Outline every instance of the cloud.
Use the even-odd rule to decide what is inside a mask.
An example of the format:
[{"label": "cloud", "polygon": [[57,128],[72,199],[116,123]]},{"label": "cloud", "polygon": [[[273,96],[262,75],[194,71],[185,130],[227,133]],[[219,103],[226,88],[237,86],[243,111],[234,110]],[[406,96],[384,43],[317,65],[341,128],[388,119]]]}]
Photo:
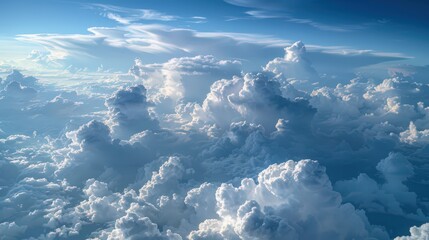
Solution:
[{"label": "cloud", "polygon": [[282,18],[285,16],[279,15],[274,14],[264,11],[256,10],[252,10],[254,11],[246,11],[246,15],[247,14],[253,17],[262,19],[277,18]]},{"label": "cloud", "polygon": [[[171,191],[177,189],[178,182],[177,181],[181,179],[185,172],[183,165],[181,163],[179,158],[175,157],[170,157],[167,161],[162,164],[158,172],[154,172],[151,178],[140,190],[140,197],[144,199],[149,199],[153,196],[159,196],[162,195],[156,191],[162,190],[163,191],[167,190]],[[164,191],[163,194],[167,194]]]},{"label": "cloud", "polygon": [[286,48],[285,49],[285,54],[284,58],[276,58],[268,63],[264,68],[265,71],[269,71],[286,79],[294,85],[308,84],[311,86],[306,89],[312,89],[315,87],[310,85],[317,84],[320,79],[319,75],[313,67],[307,55],[306,48],[302,42],[297,42],[292,45]]},{"label": "cloud", "polygon": [[199,24],[203,23],[207,23],[208,21],[206,17],[200,16],[193,16],[189,22],[193,23],[197,23]]},{"label": "cloud", "polygon": [[9,74],[7,75],[6,79],[1,82],[3,86],[11,83],[14,82],[21,84],[26,87],[30,87],[37,88],[38,84],[38,82],[36,78],[29,76],[25,76],[19,72],[18,70],[14,70]]},{"label": "cloud", "polygon": [[[257,19],[284,19],[287,21],[292,23],[303,24],[325,31],[340,32],[349,32],[363,29],[367,26],[361,25],[341,25],[327,24],[319,22],[306,18],[297,18],[285,13],[286,12],[276,10],[272,11],[266,10],[252,10],[250,11],[246,11],[245,13],[250,16]],[[231,1],[232,4],[235,4],[234,1]]]},{"label": "cloud", "polygon": [[[0,178],[0,228],[9,229],[14,238],[60,239],[65,238],[138,238],[142,236],[154,239],[258,239],[307,238],[338,239],[349,238],[364,239],[369,238],[386,239],[390,236],[406,235],[409,227],[427,222],[429,210],[426,198],[427,174],[425,132],[429,127],[428,86],[410,80],[409,76],[394,75],[382,81],[359,77],[333,85],[307,85],[303,90],[291,79],[311,79],[318,73],[308,60],[311,51],[300,42],[288,47],[282,57],[270,61],[266,70],[249,73],[244,70],[244,61],[205,55],[181,57],[150,64],[137,60],[130,71],[130,75],[73,86],[74,91],[66,91],[58,85],[49,85],[16,72],[2,81],[2,89],[11,83],[37,91],[31,98],[12,101],[4,91],[0,92],[0,108],[5,114],[0,116],[0,170],[4,173]],[[313,160],[288,161],[284,159],[317,159]],[[250,36],[236,36],[242,40]],[[196,92],[195,83],[201,91]]]},{"label": "cloud", "polygon": [[[247,34],[198,32],[191,29],[180,29],[171,27],[166,25],[148,24],[130,24],[132,25],[113,27],[93,27],[88,29],[89,34],[73,35],[49,34],[31,34],[19,35],[16,39],[44,46],[50,54],[50,58],[61,62],[65,65],[78,65],[84,63],[89,67],[95,58],[105,66],[121,66],[120,61],[117,61],[117,65],[101,60],[106,56],[131,60],[129,56],[134,56],[138,53],[143,55],[148,54],[158,54],[158,59],[167,60],[173,56],[208,55],[216,53],[216,57],[223,58],[257,59],[257,57],[266,56],[267,53],[275,54],[276,50],[272,48],[274,44],[284,43],[284,40],[274,39],[272,37]],[[213,47],[210,49],[206,48],[207,44]]]},{"label": "cloud", "polygon": [[280,87],[279,83],[271,79],[266,75],[260,73],[256,74],[247,74],[240,77],[236,76],[231,80],[219,80],[212,85],[210,93],[208,94],[201,107],[195,107],[193,114],[193,123],[212,124],[216,124],[216,126],[223,128],[227,128],[231,122],[246,120],[259,124],[269,131],[274,129],[276,123],[279,118],[287,119],[289,123],[298,129],[305,125],[304,119],[311,119],[311,115],[314,114],[314,110],[309,106],[307,101],[301,99],[293,100],[285,98],[281,95]]},{"label": "cloud", "polygon": [[17,100],[24,99],[30,99],[34,97],[37,93],[37,92],[34,88],[23,86],[19,83],[15,81],[13,81],[8,84],[3,91],[3,94],[8,97],[14,99],[19,99]]},{"label": "cloud", "polygon": [[149,97],[155,102],[160,103],[166,98],[173,100],[173,103],[169,102],[170,108],[180,101],[187,102],[191,101],[202,102],[210,88],[211,84],[216,80],[240,74],[241,70],[241,62],[237,60],[221,60],[209,55],[199,55],[194,57],[173,58],[166,62],[161,64],[143,64],[141,60],[137,59],[134,66],[129,70],[133,75],[139,79],[143,80],[144,85],[148,90]]},{"label": "cloud", "polygon": [[409,236],[396,237],[395,240],[421,240],[428,239],[429,237],[429,224],[427,223],[420,226],[421,227],[413,226],[411,229],[410,227],[410,231],[411,235]]},{"label": "cloud", "polygon": [[[414,172],[412,164],[400,154],[392,154],[378,163],[376,168],[382,175],[385,181],[383,184],[379,184],[374,180],[365,174],[361,174],[355,179],[337,182],[334,188],[344,196],[344,200],[354,203],[354,205],[364,209],[369,212],[376,212],[389,213],[399,215],[405,215],[405,211],[402,209],[414,209],[418,212],[422,211],[417,209],[417,196],[414,192],[410,192],[404,182],[413,175]],[[424,216],[416,216],[415,217],[424,219]]]},{"label": "cloud", "polygon": [[[25,76],[15,69],[0,84],[0,110],[10,114],[5,114],[0,117],[0,121],[3,123],[1,129],[9,134],[14,134],[18,133],[22,134],[31,135],[35,132],[39,132],[45,136],[51,134],[55,136],[63,130],[67,125],[76,127],[88,121],[88,116],[83,115],[99,107],[99,99],[84,94],[52,88],[33,77]],[[32,122],[31,126],[27,122]]]},{"label": "cloud", "polygon": [[1,223],[0,228],[6,228],[4,232],[7,233],[6,238],[7,239],[21,238],[23,236],[37,236],[43,232],[48,223],[48,218],[51,207],[55,206],[54,202],[63,201],[67,202],[65,195],[73,196],[74,189],[69,187],[66,183],[55,183],[43,178],[25,177],[9,190],[7,194],[1,197],[2,208],[3,210],[0,216],[1,219],[13,218],[14,222],[10,223],[6,222]]},{"label": "cloud", "polygon": [[35,62],[41,65],[45,65],[55,68],[61,67],[61,64],[60,64],[53,60],[51,60],[51,58],[49,54],[50,53],[46,51],[32,50],[28,56],[27,55],[27,59]]},{"label": "cloud", "polygon": [[401,65],[389,68],[389,71],[391,75],[395,76],[399,75],[410,78],[411,81],[413,81],[421,83],[426,83],[429,76],[429,66],[423,66],[405,65]]},{"label": "cloud", "polygon": [[257,183],[252,179],[243,179],[240,186],[235,187],[230,184],[223,184],[216,190],[216,198],[220,220],[208,220],[200,225],[198,230],[191,232],[190,239],[282,239],[286,238],[297,239],[317,238],[322,239],[364,238],[374,237],[380,239],[387,238],[386,234],[382,231],[369,225],[365,216],[348,204],[342,205],[340,195],[333,191],[324,169],[317,162],[309,160],[302,160],[298,162],[288,161],[284,163],[271,165],[266,169],[259,173]]},{"label": "cloud", "polygon": [[145,86],[139,85],[138,86],[130,87],[116,91],[111,97],[106,100],[106,105],[109,112],[109,118],[107,122],[112,132],[112,135],[118,138],[127,139],[132,135],[149,129],[149,130],[158,129],[159,125],[158,121],[151,116],[149,109],[151,103],[147,101]]},{"label": "cloud", "polygon": [[[64,159],[60,159],[59,168],[56,174],[61,177],[65,178],[74,185],[82,185],[87,179],[94,178],[98,178],[103,179],[114,186],[123,186],[134,180],[137,173],[138,168],[142,166],[146,161],[136,154],[140,151],[133,149],[130,145],[121,146],[118,141],[114,141],[111,137],[109,127],[102,123],[97,121],[91,121],[78,129],[67,133],[67,136],[71,142],[64,150],[68,153]],[[126,156],[125,162],[121,160]],[[79,171],[79,175],[74,173]]]},{"label": "cloud", "polygon": [[166,233],[161,233],[157,227],[157,225],[151,222],[149,218],[145,217],[140,217],[135,214],[130,213],[120,218],[115,222],[115,228],[109,235],[106,239],[155,239],[160,240],[164,239],[172,240],[174,239],[179,240],[183,239],[179,235],[167,230]]},{"label": "cloud", "polygon": [[[91,8],[95,8],[101,10],[106,13],[106,17],[110,19],[114,20],[122,24],[131,24],[129,23],[142,20],[163,21],[173,21],[179,18],[178,16],[169,15],[150,9],[142,9],[128,8],[111,5],[103,4],[89,4],[85,7]],[[123,17],[117,14],[123,14]]]},{"label": "cloud", "polygon": [[[344,31],[367,28],[386,23],[385,18],[393,22],[401,22],[411,25],[415,23],[420,27],[424,26],[428,22],[424,18],[424,13],[427,9],[426,5],[422,3],[412,5],[407,5],[405,1],[400,0],[393,2],[388,6],[387,10],[380,14],[380,10],[384,5],[369,1],[365,1],[363,5],[355,3],[351,4],[347,4],[341,1],[336,1],[331,4],[327,4],[322,1],[315,0],[304,2],[295,0],[287,1],[272,0],[268,1],[254,0],[247,1],[239,0],[224,0],[230,4],[246,8],[253,12],[264,12],[264,15],[268,15],[281,16],[285,18],[289,17],[297,20],[298,23],[307,24],[322,30],[333,31]],[[416,21],[406,21],[403,13],[414,13]],[[369,9],[362,6],[371,6]]]},{"label": "cloud", "polygon": [[26,229],[26,227],[24,226],[19,226],[14,222],[8,223],[10,222],[4,222],[0,224],[0,230],[4,235],[0,238],[3,239],[12,239],[18,236],[23,233]]},{"label": "cloud", "polygon": [[[90,27],[87,34],[22,34],[17,36],[17,40],[42,46],[49,53],[48,58],[65,66],[71,65],[83,68],[87,67],[95,69],[101,64],[109,68],[128,67],[124,62],[129,62],[137,56],[141,56],[142,61],[148,56],[158,62],[164,62],[173,57],[189,57],[197,55],[211,55],[220,59],[245,59],[244,69],[253,71],[258,69],[268,61],[281,54],[283,48],[289,45],[289,40],[266,35],[231,32],[205,32],[187,28],[179,28],[167,25],[153,24],[131,23],[132,24],[109,27]],[[401,54],[393,55],[389,53],[380,53],[376,51],[348,49],[340,46],[334,47],[309,46],[309,58],[317,69],[319,64],[323,73],[328,69],[332,71],[331,65],[327,66],[327,62],[334,62],[343,65],[342,71],[349,71],[355,68],[382,62],[407,59]],[[151,63],[145,60],[144,64]]]},{"label": "cloud", "polygon": [[411,144],[425,144],[428,140],[429,130],[426,129],[421,131],[418,131],[415,124],[412,122],[410,122],[409,128],[403,132],[400,133],[400,140],[403,142]]}]

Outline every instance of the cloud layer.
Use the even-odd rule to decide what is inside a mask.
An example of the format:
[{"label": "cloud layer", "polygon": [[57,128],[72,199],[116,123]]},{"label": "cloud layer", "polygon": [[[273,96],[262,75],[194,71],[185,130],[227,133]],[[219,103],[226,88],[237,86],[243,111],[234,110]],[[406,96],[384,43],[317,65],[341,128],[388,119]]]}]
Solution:
[{"label": "cloud layer", "polygon": [[0,232],[5,232],[4,239],[282,239],[387,239],[412,234],[398,239],[425,239],[429,212],[426,189],[429,182],[427,158],[429,86],[419,80],[425,73],[416,68],[415,73],[407,75],[393,72],[392,76],[381,81],[361,77],[328,81],[316,69],[308,58],[308,51],[301,41],[284,48],[284,55],[266,62],[258,72],[246,72],[243,68],[244,62],[204,55],[173,58],[163,63],[146,64],[137,59],[126,76],[119,76],[106,87],[106,82],[84,83],[74,92],[41,83],[38,79],[14,71],[0,82],[0,110],[5,113],[0,116],[0,177]]}]

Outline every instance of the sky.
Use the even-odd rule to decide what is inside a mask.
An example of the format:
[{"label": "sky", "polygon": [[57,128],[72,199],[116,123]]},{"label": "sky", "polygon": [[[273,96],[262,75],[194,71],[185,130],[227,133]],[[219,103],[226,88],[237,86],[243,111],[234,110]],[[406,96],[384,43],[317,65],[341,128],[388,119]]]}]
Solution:
[{"label": "sky", "polygon": [[[425,13],[429,10],[425,1],[392,1],[387,4],[383,1],[370,1],[355,3],[340,1],[174,1],[105,1],[101,3],[84,1],[52,1],[48,0],[36,1],[20,0],[16,1],[1,1],[1,20],[2,62],[19,68],[28,64],[30,51],[38,51],[40,62],[33,67],[41,71],[48,63],[62,69],[72,66],[77,69],[87,69],[94,72],[99,66],[116,71],[127,71],[131,60],[139,58],[146,63],[165,61],[173,57],[189,56],[209,53],[214,56],[240,59],[251,57],[251,53],[242,46],[226,51],[232,45],[254,44],[263,48],[269,46],[270,50],[263,53],[256,53],[260,62],[254,61],[245,65],[251,70],[257,70],[266,61],[282,51],[282,47],[299,40],[304,42],[311,51],[334,53],[354,62],[352,68],[393,61],[398,64],[426,65],[428,61],[426,51],[428,47],[428,21]],[[314,63],[316,67],[327,59],[315,57]],[[206,45],[217,45],[219,49],[209,52]],[[357,59],[363,55],[368,59]],[[178,41],[170,41],[173,36]],[[350,55],[356,56],[357,60],[351,58]]]},{"label": "sky", "polygon": [[143,239],[152,240],[243,240],[288,239],[429,240],[429,42],[429,5],[426,1],[378,0],[344,1],[340,0],[179,0],[106,1],[2,0],[0,6],[0,240],[96,239],[107,240]]}]

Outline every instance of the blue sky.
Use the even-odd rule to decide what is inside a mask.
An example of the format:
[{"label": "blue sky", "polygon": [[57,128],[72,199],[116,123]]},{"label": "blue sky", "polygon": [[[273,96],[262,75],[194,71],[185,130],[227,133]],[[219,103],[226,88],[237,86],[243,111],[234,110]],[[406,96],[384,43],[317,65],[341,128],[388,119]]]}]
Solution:
[{"label": "blue sky", "polygon": [[[0,16],[0,38],[3,43],[1,49],[5,54],[1,58],[3,62],[20,68],[29,64],[22,61],[32,50],[36,50],[64,68],[71,66],[81,69],[96,70],[100,65],[116,71],[126,71],[136,57],[148,63],[164,61],[172,57],[189,56],[201,54],[210,54],[221,58],[240,59],[249,57],[245,54],[233,51],[222,52],[222,44],[233,44],[221,39],[228,33],[229,40],[253,44],[270,48],[259,58],[263,61],[248,66],[256,70],[266,60],[271,59],[280,53],[282,47],[299,40],[303,41],[311,51],[361,55],[367,54],[386,57],[372,59],[367,62],[363,60],[358,64],[363,66],[375,63],[396,60],[394,63],[403,64],[426,65],[429,61],[426,53],[429,48],[429,44],[426,40],[429,36],[428,21],[425,15],[428,9],[424,1],[367,1],[356,3],[332,0],[328,1],[242,1],[238,0],[216,1],[169,1],[106,1],[100,2],[78,1],[55,1],[51,0],[33,1],[18,0],[14,1],[1,1]],[[143,47],[148,41],[137,42],[136,37],[144,40],[145,36],[138,34],[128,39],[133,26],[152,26],[150,32],[155,32],[155,38],[150,41],[157,46]],[[200,49],[195,49],[185,43],[195,41],[201,43],[202,39],[189,39],[193,35],[205,35]],[[104,29],[109,28],[116,31],[103,32],[100,38],[93,36],[98,33],[88,32],[90,28]],[[171,30],[187,29],[179,35],[171,36]],[[153,24],[167,29],[163,33],[156,32]],[[204,51],[204,44],[211,44],[211,51]],[[98,41],[96,49],[91,45],[91,41]],[[106,43],[105,39],[114,38],[114,42]],[[163,40],[167,38],[180,38],[177,44],[173,39]]]}]

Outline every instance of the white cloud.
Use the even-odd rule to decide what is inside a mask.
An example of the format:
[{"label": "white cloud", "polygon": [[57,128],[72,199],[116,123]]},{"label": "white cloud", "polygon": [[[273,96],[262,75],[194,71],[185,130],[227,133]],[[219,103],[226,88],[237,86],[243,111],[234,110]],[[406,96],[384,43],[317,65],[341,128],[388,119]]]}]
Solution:
[{"label": "white cloud", "polygon": [[[88,67],[95,69],[101,64],[110,68],[124,67],[124,61],[129,62],[138,54],[144,59],[149,56],[156,61],[165,61],[173,57],[180,57],[198,55],[213,55],[218,58],[229,59],[245,59],[244,67],[249,70],[257,70],[269,60],[279,55],[283,48],[289,45],[289,40],[267,35],[232,32],[205,32],[187,28],[179,28],[163,24],[136,23],[132,22],[130,24],[108,27],[90,27],[87,34],[22,34],[17,36],[17,40],[38,45],[44,47],[44,51],[49,53],[46,58],[64,66]],[[352,71],[356,68],[382,62],[406,59],[400,54],[383,53],[369,50],[355,50],[340,46],[328,47],[309,45],[309,57],[317,69],[320,64],[322,70],[328,69],[332,71],[326,62],[342,64],[342,71]],[[116,15],[109,15],[123,22],[128,21]],[[145,60],[145,64],[150,63]]]},{"label": "white cloud", "polygon": [[300,89],[304,87],[304,90],[313,89],[315,84],[319,84],[320,78],[308,58],[305,46],[302,42],[296,42],[290,46],[285,49],[285,54],[284,58],[277,58],[267,63],[263,70],[272,72],[277,75],[286,79],[293,85]]},{"label": "white cloud", "polygon": [[[408,228],[417,221],[427,221],[428,211],[425,189],[427,170],[424,131],[429,128],[428,87],[424,84],[411,82],[407,77],[397,75],[379,82],[360,77],[336,86],[307,86],[309,91],[299,91],[281,76],[269,72],[249,73],[242,71],[243,61],[219,59],[209,55],[198,55],[193,57],[178,57],[162,63],[146,64],[140,60],[131,70],[137,79],[117,79],[81,84],[72,93],[15,72],[1,83],[3,88],[12,83],[36,90],[36,96],[19,101],[9,101],[6,91],[0,92],[0,110],[6,114],[0,115],[0,169],[3,174],[0,178],[0,223],[3,228],[11,228],[15,238],[55,239],[60,238],[137,238],[141,237],[167,239],[245,239],[260,238],[281,239],[285,236],[308,238],[388,238],[386,231],[393,236],[406,234],[400,226]],[[298,43],[288,48],[276,67],[286,66],[281,74],[292,76],[290,66],[296,63],[311,67],[304,59],[311,53]],[[172,99],[179,95],[174,101],[157,101],[157,90]],[[207,89],[197,92],[191,85],[197,81]],[[177,112],[161,111],[162,104],[166,104]],[[319,162],[308,160],[282,162],[286,159],[317,159]],[[388,217],[390,221],[378,221],[377,214]],[[334,192],[330,182],[337,182]],[[374,227],[373,222],[384,226]],[[413,139],[412,143],[402,139]]]},{"label": "white cloud", "polygon": [[306,100],[300,99],[288,99],[283,97],[281,92],[279,83],[274,79],[270,79],[270,76],[262,73],[256,74],[246,74],[243,76],[234,76],[232,80],[220,80],[216,82],[211,86],[211,90],[204,101],[201,107],[196,106],[192,114],[193,118],[193,123],[201,124],[215,124],[223,129],[229,128],[230,123],[245,120],[259,124],[269,131],[273,130],[279,118],[287,119],[290,125],[294,125],[297,129],[306,124],[311,118],[315,111],[311,108]]},{"label": "white cloud", "polygon": [[148,94],[151,99],[156,102],[160,102],[168,98],[175,102],[169,104],[174,106],[178,101],[182,100],[186,102],[191,101],[201,102],[204,98],[209,89],[211,84],[215,81],[222,78],[230,77],[236,74],[240,74],[241,68],[241,63],[236,60],[219,60],[210,55],[204,56],[199,55],[194,57],[173,58],[166,62],[161,64],[143,64],[140,59],[135,60],[135,65],[129,70],[133,75],[139,79],[143,80],[145,87],[148,88]]},{"label": "white cloud", "polygon": [[169,230],[166,231],[166,233],[161,233],[157,227],[157,225],[151,222],[149,218],[145,217],[140,217],[132,213],[128,213],[127,215],[120,218],[115,222],[115,229],[109,234],[107,238],[108,240],[131,239],[142,239],[173,240],[181,240],[180,235],[174,233]]},{"label": "white cloud", "polygon": [[400,133],[400,137],[401,141],[410,144],[424,144],[428,142],[429,140],[429,130],[427,129],[420,131],[417,130],[416,125],[412,122],[410,122],[409,127],[408,129],[403,132]]},{"label": "white cloud", "polygon": [[409,236],[396,237],[395,240],[425,240],[429,239],[429,223],[427,223],[420,226],[421,227],[414,226],[410,228],[410,231],[411,235]]},{"label": "white cloud", "polygon": [[106,100],[106,105],[109,112],[109,118],[106,123],[110,128],[114,137],[122,139],[128,139],[130,136],[145,130],[155,130],[159,128],[159,122],[151,116],[149,108],[151,104],[147,99],[145,86],[139,85],[137,86],[130,87],[116,91],[111,97]]},{"label": "white cloud", "polygon": [[[128,24],[132,22],[143,20],[164,21],[171,21],[176,20],[180,17],[177,16],[169,15],[157,11],[152,9],[144,9],[128,8],[105,4],[89,4],[85,7],[92,8],[96,8],[101,10],[105,12],[107,17],[118,22],[122,24]],[[123,14],[124,16],[122,17],[116,14]]]},{"label": "white cloud", "polygon": [[216,190],[216,198],[220,220],[208,220],[199,226],[199,230],[191,232],[190,239],[282,239],[286,238],[299,239],[317,238],[322,239],[367,238],[374,237],[378,239],[387,238],[387,235],[380,230],[369,225],[365,215],[358,211],[348,204],[343,205],[339,194],[333,191],[324,168],[314,161],[308,160],[302,160],[298,162],[289,161],[284,163],[271,165],[259,174],[257,183],[252,179],[242,179],[240,187],[235,187],[230,184],[223,184]]}]

